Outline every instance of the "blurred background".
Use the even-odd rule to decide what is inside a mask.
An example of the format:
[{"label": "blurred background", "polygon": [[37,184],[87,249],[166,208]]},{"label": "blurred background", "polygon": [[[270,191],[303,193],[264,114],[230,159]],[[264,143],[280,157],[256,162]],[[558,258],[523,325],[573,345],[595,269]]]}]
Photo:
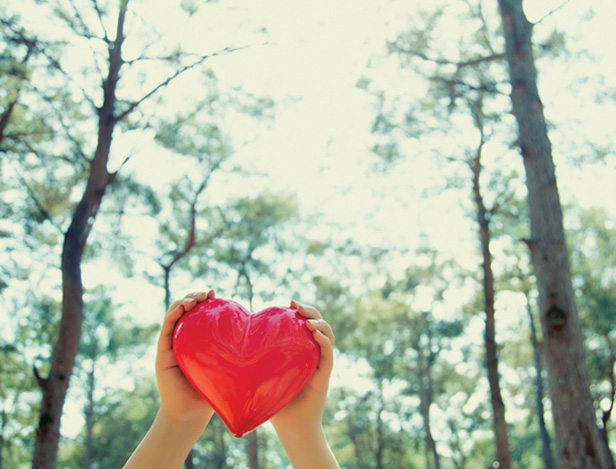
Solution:
[{"label": "blurred background", "polygon": [[[296,299],[319,307],[337,335],[337,355],[325,423],[327,436],[342,468],[493,468],[513,466],[530,469],[555,467],[558,458],[535,279],[529,255],[530,229],[526,180],[512,105],[502,20],[497,0],[412,2],[397,0],[261,1],[25,0],[0,4],[0,469],[30,467],[37,455],[50,465],[33,467],[120,468],[147,430],[159,406],[152,365],[157,331],[169,303],[191,291],[215,289],[218,297],[236,300],[254,311]],[[613,417],[616,348],[616,149],[613,141],[616,119],[616,63],[613,1],[524,1],[524,12],[530,21],[538,87],[552,147],[582,338],[590,403],[600,439],[616,449]],[[269,424],[239,441],[216,418],[193,449],[187,468],[285,468],[289,463]],[[42,429],[50,422],[61,430],[61,438],[46,437]]]}]

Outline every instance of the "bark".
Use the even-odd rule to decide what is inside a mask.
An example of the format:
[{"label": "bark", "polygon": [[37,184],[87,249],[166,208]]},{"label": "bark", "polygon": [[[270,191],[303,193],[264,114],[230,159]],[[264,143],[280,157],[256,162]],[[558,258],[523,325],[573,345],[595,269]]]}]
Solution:
[{"label": "bark", "polygon": [[69,382],[79,348],[83,315],[83,289],[81,273],[81,260],[88,236],[107,187],[111,183],[112,177],[107,168],[113,132],[117,120],[115,116],[116,102],[115,93],[121,67],[123,63],[121,54],[124,37],[124,21],[128,0],[122,0],[118,19],[116,39],[109,49],[109,73],[103,85],[103,104],[99,110],[98,140],[94,156],[90,163],[90,170],[85,190],[73,213],[70,225],[64,236],[61,258],[62,284],[62,311],[57,340],[53,348],[49,375],[43,379],[35,368],[37,381],[42,392],[42,400],[39,412],[39,421],[36,433],[33,461],[33,469],[51,469],[56,467],[57,454],[60,435],[60,422]]},{"label": "bark", "polygon": [[[357,430],[357,426],[353,418],[354,414],[353,409],[350,409],[346,418],[348,434],[350,440],[353,446],[353,450],[355,457],[355,467],[358,469],[367,469],[368,465],[364,461],[362,450],[366,447],[360,440]],[[342,393],[341,397],[341,401],[345,401],[346,395],[343,389],[341,389]],[[369,398],[367,393],[361,400],[362,404]]]},{"label": "bark", "polygon": [[377,411],[376,418],[376,424],[377,444],[375,452],[376,469],[382,469],[383,467],[384,434],[383,429],[383,423],[382,414],[384,409],[384,405],[383,388],[382,379],[379,379],[378,381],[379,395],[379,407]]},{"label": "bark", "polygon": [[85,415],[86,425],[86,436],[84,456],[84,469],[90,469],[92,464],[93,435],[94,417],[94,405],[95,377],[95,360],[93,357],[92,362],[91,369],[88,375],[88,380],[87,403]]},{"label": "bark", "polygon": [[353,449],[358,469],[359,468],[364,469],[363,459],[361,453],[360,445],[359,443],[354,421],[350,411],[347,417],[347,423],[348,435],[353,445]]},{"label": "bark", "polygon": [[427,357],[427,363],[424,363],[425,358],[420,347],[418,343],[416,350],[418,354],[418,378],[420,405],[420,410],[422,417],[424,427],[426,448],[426,457],[427,469],[440,469],[440,460],[435,441],[432,434],[431,429],[430,409],[433,399],[433,387],[431,373],[431,365],[433,361],[432,357]]},{"label": "bark", "polygon": [[215,443],[216,453],[213,455],[214,459],[213,464],[215,469],[227,469],[226,458],[226,451],[225,436],[226,430],[224,426],[220,420],[216,420],[217,425],[213,430],[213,434],[212,439]]},{"label": "bark", "polygon": [[571,281],[571,276],[553,160],[542,107],[538,92],[531,37],[532,25],[528,22],[522,7],[522,0],[498,0],[502,21],[511,86],[512,109],[518,125],[519,135],[518,143],[524,162],[528,195],[531,233],[528,245],[536,279],[544,347],[556,440],[558,465],[560,469],[583,468],[614,469],[614,461],[598,429],[589,388],[590,379],[585,362],[582,333]]},{"label": "bark", "polygon": [[536,403],[542,443],[542,451],[545,469],[555,469],[555,464],[551,448],[550,438],[547,429],[545,419],[545,412],[543,404],[544,391],[543,382],[541,356],[537,336],[536,329],[531,307],[527,297],[527,309],[531,330],[531,340],[533,349],[536,374]]},{"label": "bark", "polygon": [[0,411],[0,469],[2,469],[3,465],[3,458],[5,443],[5,432],[7,416],[5,411],[3,407]]},{"label": "bark", "polygon": [[259,469],[259,457],[258,436],[256,428],[254,431],[247,435],[247,449],[249,465],[249,469]]},{"label": "bark", "polygon": [[475,158],[470,162],[473,175],[473,191],[477,212],[477,218],[480,235],[482,258],[484,305],[486,317],[485,324],[485,357],[490,393],[490,397],[493,413],[493,426],[496,444],[496,453],[500,468],[507,469],[511,467],[509,444],[504,402],[502,398],[498,368],[498,349],[495,336],[495,301],[494,280],[492,266],[492,255],[490,249],[491,234],[490,229],[490,220],[492,213],[487,210],[482,195],[480,182],[481,168],[481,156],[484,142],[483,127],[480,114],[475,114],[476,125],[481,135],[481,140]]}]

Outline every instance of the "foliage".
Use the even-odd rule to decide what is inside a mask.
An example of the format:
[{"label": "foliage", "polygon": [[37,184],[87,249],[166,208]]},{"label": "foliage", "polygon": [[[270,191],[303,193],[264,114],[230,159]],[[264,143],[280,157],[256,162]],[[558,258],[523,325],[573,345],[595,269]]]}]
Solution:
[{"label": "foliage", "polygon": [[[159,404],[150,368],[140,368],[153,359],[152,342],[167,302],[185,290],[215,287],[220,296],[235,297],[253,306],[295,298],[317,306],[336,332],[337,364],[325,418],[326,433],[342,468],[428,468],[431,435],[443,469],[489,467],[495,456],[479,316],[485,308],[476,287],[480,278],[476,237],[444,217],[440,230],[448,246],[436,248],[427,232],[419,246],[396,245],[383,238],[365,243],[358,232],[305,211],[302,198],[240,162],[238,151],[259,140],[274,117],[274,102],[219,80],[216,60],[238,51],[253,60],[244,46],[232,44],[216,50],[217,40],[190,47],[168,38],[165,22],[148,15],[146,2],[134,0],[130,12],[130,31],[117,99],[117,112],[123,116],[115,131],[108,169],[113,176],[84,250],[84,331],[70,392],[71,408],[64,415],[84,424],[77,434],[63,428],[60,467],[83,467],[89,454],[93,467],[121,467],[151,422]],[[391,31],[385,58],[375,59],[371,71],[357,81],[375,106],[371,163],[383,180],[383,207],[399,204],[406,194],[394,193],[393,175],[415,164],[430,167],[430,177],[420,180],[412,170],[407,184],[424,195],[416,211],[428,210],[434,200],[451,200],[450,211],[474,217],[471,166],[482,144],[481,179],[492,235],[501,372],[510,425],[512,459],[521,467],[542,468],[535,374],[527,311],[536,307],[527,253],[528,213],[515,146],[496,4],[471,0],[417,5],[403,32]],[[0,458],[3,467],[23,467],[31,458],[39,396],[35,372],[46,377],[61,312],[59,256],[70,216],[84,188],[96,144],[96,128],[117,2],[78,2],[55,0],[0,7],[0,381]],[[615,281],[613,240],[616,235],[610,212],[569,208],[568,233],[577,299],[580,305],[597,418],[613,443]],[[247,467],[247,441],[233,439],[220,420],[214,419],[195,447],[193,458],[198,467]],[[557,148],[583,165],[587,159],[605,161],[612,148],[594,132],[582,135],[553,113],[552,130]],[[556,21],[542,21],[535,26],[537,55],[544,65],[569,67],[573,45]],[[267,469],[287,467],[287,459],[270,428],[262,428],[259,451]],[[223,2],[180,1],[174,7],[187,24],[210,8],[226,8]],[[598,100],[611,101],[613,93],[597,78],[588,78]],[[45,28],[38,24],[25,8],[46,18]],[[297,184],[326,184],[322,181],[305,181],[299,173]]]}]

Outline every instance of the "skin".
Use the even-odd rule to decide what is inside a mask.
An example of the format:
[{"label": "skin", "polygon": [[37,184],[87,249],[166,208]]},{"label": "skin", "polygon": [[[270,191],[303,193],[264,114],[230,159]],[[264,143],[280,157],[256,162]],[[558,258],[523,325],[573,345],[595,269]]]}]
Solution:
[{"label": "skin", "polygon": [[[179,368],[172,350],[172,337],[176,322],[185,313],[201,302],[215,297],[214,291],[192,293],[173,303],[167,312],[159,335],[155,365],[157,383],[160,396],[160,408],[149,430],[126,464],[123,469],[158,469],[181,468],[190,450],[207,426],[214,412],[210,406],[186,379]],[[326,469],[339,467],[325,437],[322,425],[322,420],[333,362],[334,335],[332,329],[315,308],[293,301],[290,306],[307,319],[306,325],[321,348],[321,359],[313,376],[302,392],[286,407],[270,420],[292,464],[295,469],[321,468]]]}]

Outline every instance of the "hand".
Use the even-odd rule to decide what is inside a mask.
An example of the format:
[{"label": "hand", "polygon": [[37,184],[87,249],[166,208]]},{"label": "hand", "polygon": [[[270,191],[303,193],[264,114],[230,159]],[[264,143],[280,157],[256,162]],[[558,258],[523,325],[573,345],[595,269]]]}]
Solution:
[{"label": "hand", "polygon": [[183,313],[190,310],[203,301],[214,298],[214,290],[207,292],[192,293],[173,303],[167,312],[163,322],[157,345],[157,352],[155,364],[156,376],[161,403],[160,408],[150,428],[125,465],[123,469],[158,469],[181,468],[192,447],[206,427],[214,412],[211,407],[192,386],[180,370],[173,352],[173,335],[176,323]]},{"label": "hand", "polygon": [[333,366],[333,353],[335,338],[332,329],[329,324],[322,319],[322,315],[314,307],[303,305],[295,301],[291,301],[291,308],[296,309],[300,315],[308,319],[305,324],[313,334],[314,339],[320,345],[321,353],[320,359],[315,372],[309,382],[296,398],[283,409],[270,419],[277,432],[281,430],[285,432],[294,432],[309,429],[320,428],[329,386],[329,381]]},{"label": "hand", "polygon": [[214,412],[208,402],[199,394],[185,377],[179,367],[172,349],[173,334],[176,323],[182,315],[193,308],[199,303],[209,299],[213,299],[215,295],[214,290],[208,292],[199,292],[188,294],[182,299],[174,302],[167,312],[162,326],[157,346],[157,353],[155,365],[157,382],[161,401],[160,412],[168,419],[180,421],[190,421],[196,424],[203,422],[204,428]]}]

